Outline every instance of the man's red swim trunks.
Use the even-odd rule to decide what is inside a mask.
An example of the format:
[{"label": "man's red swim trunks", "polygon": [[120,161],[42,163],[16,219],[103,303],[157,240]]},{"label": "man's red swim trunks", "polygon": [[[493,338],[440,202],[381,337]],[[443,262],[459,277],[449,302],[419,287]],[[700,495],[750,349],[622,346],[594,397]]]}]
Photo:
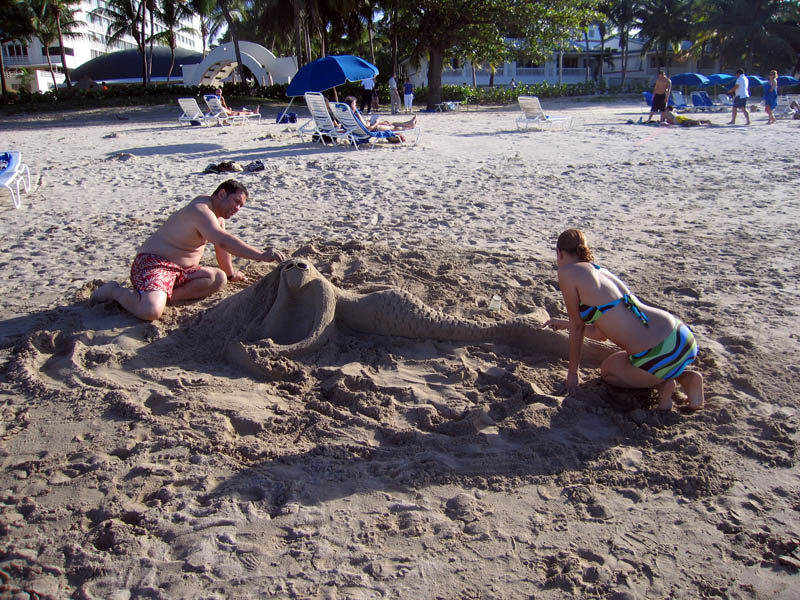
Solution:
[{"label": "man's red swim trunks", "polygon": [[157,255],[151,254],[137,254],[132,264],[130,278],[134,288],[141,292],[150,291],[164,291],[171,301],[174,287],[180,287],[189,281],[189,275],[199,269],[199,266],[184,268]]}]

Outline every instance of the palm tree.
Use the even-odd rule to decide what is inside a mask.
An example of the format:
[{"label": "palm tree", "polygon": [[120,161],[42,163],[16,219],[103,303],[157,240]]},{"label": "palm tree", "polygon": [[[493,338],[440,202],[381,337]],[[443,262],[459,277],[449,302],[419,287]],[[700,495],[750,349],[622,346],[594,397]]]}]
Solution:
[{"label": "palm tree", "polygon": [[624,89],[627,74],[628,58],[628,45],[631,29],[635,21],[635,14],[638,8],[638,3],[634,0],[611,0],[606,6],[605,14],[611,23],[617,30],[619,38],[619,44],[622,52],[621,67],[622,72],[621,81],[621,85]]},{"label": "palm tree", "polygon": [[242,14],[237,10],[239,6],[232,4],[237,0],[218,0],[218,4],[228,26],[228,30],[233,42],[237,64],[237,68],[240,80],[246,90],[247,84],[244,68],[239,47],[239,41],[234,20],[234,16],[238,21]]},{"label": "palm tree", "polygon": [[654,48],[660,66],[669,67],[672,59],[671,50],[673,55],[680,53],[682,41],[690,39],[692,31],[691,19],[692,15],[692,0],[646,0],[635,10],[640,32],[639,36],[646,41],[641,49],[643,54]]},{"label": "palm tree", "polygon": [[72,6],[80,3],[80,0],[50,0],[49,5],[55,19],[57,34],[60,48],[62,69],[65,75],[65,82],[68,88],[72,88],[72,83],[69,74],[69,70],[66,63],[66,54],[64,44],[64,40],[67,23],[75,21],[74,16],[76,9]]},{"label": "palm tree", "polygon": [[800,14],[797,3],[784,0],[710,0],[701,6],[706,9],[697,26],[698,34],[698,44],[707,45],[718,51],[721,59],[729,65],[744,63],[744,67],[747,72],[752,71],[754,59],[778,60],[788,65],[796,61],[796,52],[792,46],[800,41],[800,29],[797,25]]},{"label": "palm tree", "polygon": [[50,47],[57,39],[57,31],[52,14],[49,10],[49,0],[31,0],[30,6],[33,12],[33,34],[40,40],[44,47],[46,57],[53,84],[54,90],[58,87],[49,51]]},{"label": "palm tree", "polygon": [[222,20],[215,18],[217,4],[216,0],[189,0],[189,6],[192,12],[199,17],[200,23],[200,32],[202,39],[202,51],[203,57],[205,57],[207,48],[207,40],[218,33],[221,27]]},{"label": "palm tree", "polygon": [[191,34],[196,33],[194,29],[182,24],[183,21],[191,18],[193,14],[187,5],[181,0],[162,0],[162,5],[157,14],[159,20],[165,29],[163,31],[151,36],[151,43],[153,39],[168,46],[171,51],[171,61],[170,68],[167,75],[167,82],[169,82],[174,65],[175,59],[175,50],[177,46],[177,33],[186,33]]},{"label": "palm tree", "polygon": [[144,8],[144,0],[107,0],[105,5],[93,10],[91,14],[96,14],[111,20],[108,30],[107,47],[115,46],[125,35],[130,36],[135,40],[142,59],[142,84],[147,85],[147,65],[143,32],[140,28],[141,15]]}]

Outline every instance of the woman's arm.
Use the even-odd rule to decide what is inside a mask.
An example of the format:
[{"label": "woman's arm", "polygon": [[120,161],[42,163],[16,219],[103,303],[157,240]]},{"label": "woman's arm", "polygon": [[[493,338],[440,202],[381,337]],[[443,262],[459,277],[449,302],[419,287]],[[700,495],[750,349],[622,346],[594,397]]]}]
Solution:
[{"label": "woman's arm", "polygon": [[573,269],[566,267],[559,269],[559,283],[568,313],[569,319],[569,363],[566,383],[568,391],[572,391],[580,384],[579,368],[586,325],[580,317],[579,306],[580,302],[578,293],[577,282],[573,276]]}]

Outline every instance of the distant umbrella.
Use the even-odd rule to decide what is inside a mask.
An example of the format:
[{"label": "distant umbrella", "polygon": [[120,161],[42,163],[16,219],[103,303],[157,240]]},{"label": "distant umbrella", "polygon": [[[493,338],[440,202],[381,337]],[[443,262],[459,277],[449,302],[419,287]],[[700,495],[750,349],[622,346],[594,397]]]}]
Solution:
[{"label": "distant umbrella", "polygon": [[321,92],[345,83],[347,81],[359,81],[373,77],[378,74],[378,68],[360,57],[349,55],[329,55],[306,64],[294,75],[287,89],[286,95],[292,97],[301,96],[308,92]]},{"label": "distant umbrella", "polygon": [[736,76],[723,73],[716,73],[708,76],[709,83],[706,85],[727,85],[732,84],[736,81]]},{"label": "distant umbrella", "polygon": [[750,86],[754,86],[758,85],[763,86],[768,84],[767,80],[755,75],[749,75],[748,78]]},{"label": "distant umbrella", "polygon": [[673,85],[688,86],[703,86],[709,84],[709,78],[699,73],[683,73],[672,76],[670,79]]},{"label": "distant umbrella", "polygon": [[777,80],[779,86],[791,86],[800,84],[800,80],[791,76],[786,75],[782,76],[779,76]]}]

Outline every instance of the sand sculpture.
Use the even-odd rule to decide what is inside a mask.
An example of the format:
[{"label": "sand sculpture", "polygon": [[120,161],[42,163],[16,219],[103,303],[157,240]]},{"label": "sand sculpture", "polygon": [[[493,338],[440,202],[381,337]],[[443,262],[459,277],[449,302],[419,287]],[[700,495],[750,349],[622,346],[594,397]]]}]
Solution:
[{"label": "sand sculpture", "polygon": [[[298,358],[321,349],[339,332],[463,342],[495,342],[509,345],[524,350],[568,358],[568,338],[563,334],[541,328],[548,316],[544,311],[501,321],[482,322],[454,317],[428,307],[413,295],[399,289],[391,288],[364,294],[341,289],[333,285],[305,258],[290,258],[249,288],[227,299],[201,316],[195,327],[207,338],[210,332],[228,359],[256,372],[271,371],[270,363],[277,357]],[[613,349],[597,342],[587,344],[583,360],[589,364],[599,364]]]}]

